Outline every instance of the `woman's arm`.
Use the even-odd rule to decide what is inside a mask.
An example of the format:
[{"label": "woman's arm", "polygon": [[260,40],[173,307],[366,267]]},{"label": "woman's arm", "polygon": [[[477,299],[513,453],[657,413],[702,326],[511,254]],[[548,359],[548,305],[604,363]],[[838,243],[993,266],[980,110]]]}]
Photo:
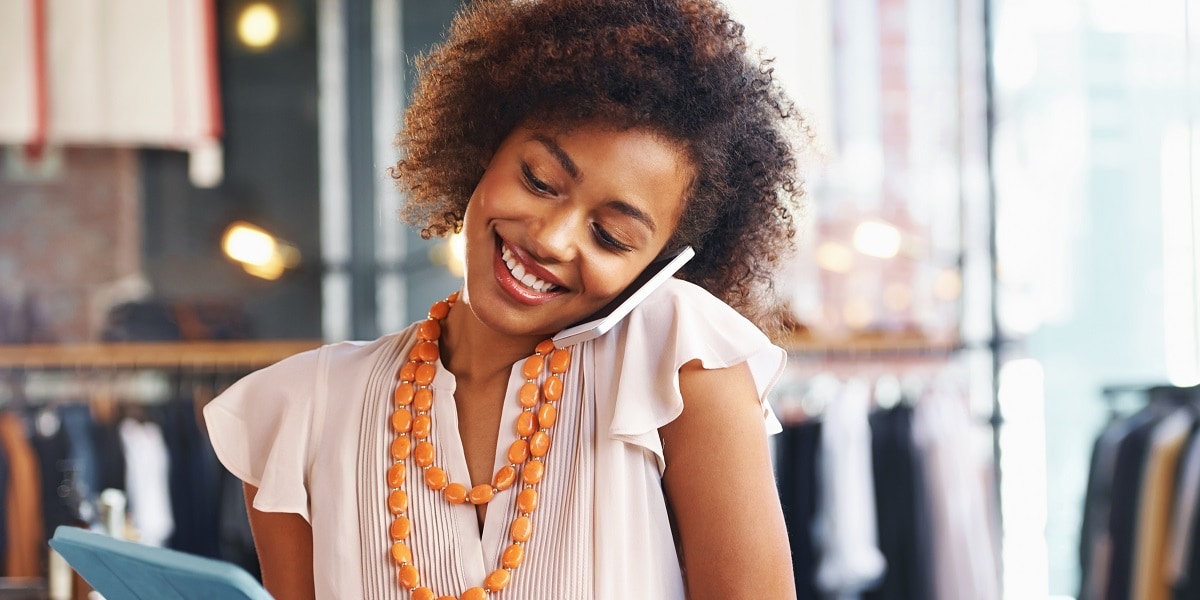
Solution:
[{"label": "woman's arm", "polygon": [[795,595],[789,543],[772,470],[762,413],[753,380],[746,363],[723,369],[705,370],[694,360],[680,370],[680,386],[685,405],[680,417],[661,429],[667,466],[664,475],[665,490],[678,528],[689,599],[714,598],[792,599]]},{"label": "woman's arm", "polygon": [[253,501],[258,489],[250,484],[244,484],[244,491],[249,519],[261,568],[264,586],[277,600],[308,600],[316,598],[313,571],[313,542],[311,526],[302,516],[292,513],[279,513],[263,512],[253,508]]}]

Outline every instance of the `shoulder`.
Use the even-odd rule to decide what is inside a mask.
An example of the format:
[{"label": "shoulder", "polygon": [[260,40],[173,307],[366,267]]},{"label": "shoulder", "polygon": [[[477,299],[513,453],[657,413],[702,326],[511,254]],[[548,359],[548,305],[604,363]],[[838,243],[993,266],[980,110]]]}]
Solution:
[{"label": "shoulder", "polygon": [[317,348],[290,356],[251,374],[246,378],[258,383],[278,384],[285,386],[310,385],[315,377],[329,372],[341,378],[357,376],[363,369],[369,369],[378,360],[391,353],[408,338],[408,329],[384,336],[371,341],[345,341],[323,345]]},{"label": "shoulder", "polygon": [[396,346],[404,340],[403,332],[382,337],[371,342],[342,342],[329,344],[290,356],[241,378],[211,402],[205,410],[207,415],[223,411],[241,415],[245,418],[300,410],[311,411],[323,396],[322,390],[348,387],[368,377],[379,361],[399,351]]},{"label": "shoulder", "polygon": [[669,351],[680,363],[672,365],[676,370],[689,360],[700,358],[706,368],[719,368],[732,366],[764,352],[774,355],[782,353],[761,330],[734,309],[701,287],[683,280],[671,278],[630,313],[623,323],[615,330],[615,343],[643,350]]},{"label": "shoulder", "polygon": [[700,286],[684,280],[672,277],[665,282],[641,304],[633,310],[631,314],[648,313],[656,317],[660,317],[673,314],[700,315],[718,319],[722,322],[731,321],[745,324],[757,330],[752,323],[734,309]]},{"label": "shoulder", "polygon": [[[676,419],[685,408],[680,379],[685,366],[688,372],[683,377],[700,383],[709,382],[716,384],[747,383],[746,391],[757,397],[768,428],[773,431],[779,426],[766,403],[767,395],[782,372],[787,355],[748,320],[701,287],[673,278],[652,294],[611,331],[592,342],[591,368],[605,376],[592,379],[598,405],[612,407],[611,434],[614,438],[644,446],[658,455],[660,471],[663,465],[657,430]],[[692,369],[720,370],[695,377]],[[740,368],[727,372],[723,370],[736,366]]]}]

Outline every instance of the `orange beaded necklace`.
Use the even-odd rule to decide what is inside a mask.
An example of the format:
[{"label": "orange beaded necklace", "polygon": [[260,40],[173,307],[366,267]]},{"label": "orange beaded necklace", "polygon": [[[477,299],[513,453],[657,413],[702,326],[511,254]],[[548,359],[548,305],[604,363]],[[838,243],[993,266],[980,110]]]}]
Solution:
[{"label": "orange beaded necklace", "polygon": [[[435,376],[442,322],[459,296],[456,292],[430,307],[427,320],[417,326],[417,343],[399,372],[394,397],[396,408],[389,419],[396,436],[389,447],[393,462],[385,474],[389,491],[387,506],[394,519],[390,526],[391,556],[399,567],[399,584],[412,591],[413,600],[435,600],[434,591],[422,585],[408,543],[412,528],[408,513],[408,496],[404,489],[407,459],[411,458],[424,472],[424,483],[430,489],[441,492],[445,500],[452,504],[470,503],[476,506],[490,502],[498,492],[509,488],[517,481],[518,471],[524,486],[516,500],[517,515],[509,528],[513,543],[502,552],[501,566],[486,577],[482,586],[469,588],[461,596],[461,600],[485,600],[488,593],[496,593],[508,587],[513,572],[524,560],[525,546],[532,534],[532,514],[538,503],[537,484],[542,480],[545,470],[542,460],[548,452],[551,439],[549,433],[556,421],[556,404],[563,392],[562,374],[570,367],[571,355],[564,349],[556,349],[550,339],[541,342],[523,364],[522,375],[526,380],[516,396],[522,409],[516,424],[517,439],[510,445],[506,457],[509,463],[497,471],[491,484],[480,484],[469,489],[463,484],[450,482],[445,471],[434,465],[434,446],[429,440],[432,428],[430,410],[434,399],[430,386]],[[550,374],[540,388],[535,381],[548,366]],[[454,596],[441,596],[439,600],[454,600]]]}]

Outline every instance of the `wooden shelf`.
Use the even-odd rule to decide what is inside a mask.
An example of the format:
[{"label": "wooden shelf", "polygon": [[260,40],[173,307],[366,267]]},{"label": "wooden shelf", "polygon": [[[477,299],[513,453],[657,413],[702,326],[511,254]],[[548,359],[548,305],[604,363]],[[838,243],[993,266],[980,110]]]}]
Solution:
[{"label": "wooden shelf", "polygon": [[[262,341],[149,342],[72,344],[0,345],[0,369],[173,368],[198,369],[213,368],[246,369],[266,366],[292,355],[318,347],[323,343],[318,340],[276,340]],[[949,355],[964,348],[959,340],[936,340],[915,336],[883,336],[833,340],[802,336],[794,336],[777,342],[790,354],[801,356],[844,358],[931,356]]]},{"label": "wooden shelf", "polygon": [[777,343],[790,354],[800,356],[843,358],[947,356],[965,348],[959,339],[933,339],[923,336],[907,334],[853,337],[842,339],[823,339],[808,335],[797,335],[784,338]]},{"label": "wooden shelf", "polygon": [[269,365],[289,356],[318,347],[323,343],[318,340],[276,340],[268,341],[143,342],[123,343],[0,345],[0,369],[172,368],[256,368]]}]

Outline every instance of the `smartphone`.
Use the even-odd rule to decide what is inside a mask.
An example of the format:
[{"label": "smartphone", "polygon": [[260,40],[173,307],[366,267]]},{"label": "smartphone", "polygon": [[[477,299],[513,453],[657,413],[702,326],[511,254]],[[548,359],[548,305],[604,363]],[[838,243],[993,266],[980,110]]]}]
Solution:
[{"label": "smartphone", "polygon": [[552,338],[556,347],[563,348],[598,337],[609,331],[647,297],[695,256],[695,252],[689,245],[677,252],[658,258],[647,267],[632,283],[607,305],[582,321],[563,330]]}]

